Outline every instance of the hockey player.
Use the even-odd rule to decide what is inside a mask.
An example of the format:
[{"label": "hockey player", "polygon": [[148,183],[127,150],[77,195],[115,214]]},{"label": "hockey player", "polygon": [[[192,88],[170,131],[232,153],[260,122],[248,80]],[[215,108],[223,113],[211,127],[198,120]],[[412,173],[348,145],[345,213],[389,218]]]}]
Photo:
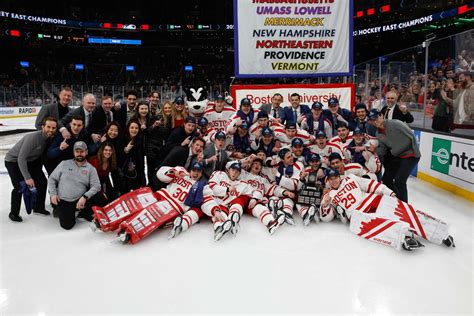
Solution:
[{"label": "hockey player", "polygon": [[256,139],[251,140],[251,147],[255,153],[256,152],[262,150],[264,151],[266,156],[272,156],[277,154],[281,146],[281,142],[274,138],[274,133],[272,129],[267,127],[261,131],[260,136]]},{"label": "hockey player", "polygon": [[310,135],[306,131],[297,128],[296,122],[289,121],[291,122],[287,122],[284,129],[281,128],[277,128],[274,130],[276,139],[280,141],[282,145],[287,144],[287,146],[290,146],[291,142],[294,138],[301,138],[306,146],[314,142],[314,136]]},{"label": "hockey player", "polygon": [[197,162],[192,165],[189,173],[182,167],[161,167],[157,172],[157,177],[161,182],[168,183],[167,187],[154,192],[158,202],[133,215],[120,224],[118,236],[123,243],[131,242],[133,244],[144,238],[161,226],[173,220],[178,216],[184,214],[191,206],[184,204],[192,186],[202,178],[203,170],[203,165]]},{"label": "hockey player", "polygon": [[257,121],[257,116],[260,111],[252,108],[251,101],[247,98],[243,98],[241,101],[240,108],[231,118],[227,128],[227,133],[234,134],[238,125],[245,121],[249,127]]},{"label": "hockey player", "polygon": [[342,178],[336,170],[332,169],[328,171],[328,180],[331,190],[323,196],[321,207],[321,219],[325,221],[331,221],[335,213],[344,222],[350,221],[350,231],[366,239],[398,249],[402,248],[409,251],[424,246],[413,237],[413,233],[431,242],[438,244],[444,244],[449,247],[454,247],[454,239],[448,232],[448,225],[444,222],[414,208],[413,206],[396,198],[394,193],[386,186],[376,181],[362,178],[352,175]]},{"label": "hockey player", "polygon": [[[291,152],[289,148],[284,148],[279,151],[278,155],[280,162],[272,168],[272,177],[271,181],[282,187],[288,191],[285,198],[282,199],[283,202],[281,206],[285,214],[285,220],[289,225],[294,225],[293,212],[294,204],[295,204],[293,199],[296,197],[296,192],[301,188],[300,175],[304,168],[302,164],[298,162],[295,162]],[[270,202],[271,207],[275,214],[274,208],[278,205],[278,198],[273,198]]]},{"label": "hockey player", "polygon": [[331,97],[328,101],[328,109],[323,111],[323,115],[331,122],[331,126],[333,130],[333,135],[335,135],[340,122],[344,123],[352,130],[354,127],[354,123],[353,119],[352,112],[346,109],[340,108],[339,101],[336,97]]},{"label": "hockey player", "polygon": [[335,146],[327,142],[327,136],[324,132],[320,131],[319,131],[316,136],[315,144],[313,145],[308,146],[309,151],[317,154],[321,157],[322,161],[324,167],[329,167],[329,163],[328,158],[330,154],[334,152],[339,153],[342,157],[342,152],[340,151],[338,146]]},{"label": "hockey player", "polygon": [[372,143],[367,140],[366,136],[362,130],[357,127],[353,133],[353,139],[347,146],[346,150],[350,153],[351,161],[353,163],[357,163],[365,167],[366,169],[375,174],[379,173],[381,168],[381,164],[377,154],[375,152],[376,145]]},{"label": "hockey player", "polygon": [[252,152],[250,135],[249,132],[249,126],[246,121],[242,121],[237,123],[238,124],[236,133],[232,137],[232,145],[231,147],[233,150],[231,157],[238,159],[241,159],[248,155]]},{"label": "hockey player", "polygon": [[309,149],[304,146],[304,141],[300,138],[293,138],[291,142],[291,149],[293,156],[294,160],[301,163],[301,164],[305,165],[306,161],[305,158],[308,153],[309,153]]},{"label": "hockey player", "polygon": [[368,170],[358,163],[350,163],[346,164],[339,153],[332,153],[328,158],[330,168],[337,170],[341,176],[346,176],[350,174],[355,175],[361,177],[368,178],[376,180],[376,175]]},{"label": "hockey player", "polygon": [[340,153],[342,153],[345,160],[345,162],[350,162],[350,154],[346,149],[348,145],[352,140],[352,132],[350,132],[348,126],[344,122],[340,122],[338,127],[337,128],[337,133],[338,135],[334,137],[329,140],[329,144],[334,147],[338,149]]},{"label": "hockey player", "polygon": [[[215,240],[219,240],[227,233],[232,230],[234,234],[238,232],[240,218],[252,194],[253,188],[247,183],[239,179],[241,172],[241,164],[237,161],[230,161],[226,167],[226,172],[221,171],[217,171],[212,174],[207,185],[204,189],[204,202],[201,208],[204,213],[212,219],[214,228]],[[183,227],[183,231],[190,227]]]},{"label": "hockey player", "polygon": [[208,121],[210,127],[216,131],[226,131],[231,118],[235,113],[235,109],[232,105],[232,99],[229,95],[224,100],[224,96],[218,95],[216,98],[215,103],[209,103],[210,107],[205,111],[204,116]]},{"label": "hockey player", "polygon": [[319,102],[314,102],[311,107],[311,113],[304,116],[301,124],[301,128],[306,131],[311,135],[316,135],[320,131],[324,132],[328,135],[332,136],[332,128],[330,122],[323,114],[323,104]]},{"label": "hockey player", "polygon": [[303,220],[303,225],[308,226],[313,220],[319,223],[319,203],[317,203],[322,193],[322,189],[324,185],[324,181],[325,173],[321,163],[321,159],[319,155],[314,153],[310,153],[306,155],[306,162],[308,166],[300,174],[300,180],[303,186],[298,195],[298,203],[295,205],[298,211]]},{"label": "hockey player", "polygon": [[269,182],[266,177],[262,176],[261,173],[263,166],[263,160],[258,158],[254,158],[250,166],[249,171],[242,169],[241,174],[241,179],[247,182],[252,187],[254,191],[247,207],[247,212],[257,218],[267,227],[270,234],[273,234],[278,227],[285,221],[285,213],[281,210],[276,210],[275,214],[272,213],[267,206],[268,202],[268,197],[273,196],[283,198],[288,194],[283,188]]}]

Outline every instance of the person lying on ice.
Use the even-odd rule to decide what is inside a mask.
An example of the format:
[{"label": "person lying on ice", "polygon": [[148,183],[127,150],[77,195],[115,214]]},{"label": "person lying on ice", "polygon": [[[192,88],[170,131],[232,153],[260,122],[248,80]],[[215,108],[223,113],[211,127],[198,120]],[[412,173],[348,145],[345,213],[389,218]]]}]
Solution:
[{"label": "person lying on ice", "polygon": [[[189,173],[182,167],[161,167],[157,172],[157,176],[160,181],[169,184],[164,188],[159,190],[154,194],[157,200],[153,205],[142,210],[128,218],[120,224],[118,236],[125,244],[129,241],[134,244],[165,224],[171,222],[192,208],[198,210],[197,208],[202,201],[202,194],[197,193],[202,190],[205,184],[203,181],[203,165],[197,161],[191,165]],[[188,199],[188,195],[192,195],[193,202]]]},{"label": "person lying on ice", "polygon": [[350,220],[350,231],[363,238],[398,249],[403,249],[409,251],[423,246],[418,240],[414,238],[414,234],[436,244],[443,244],[449,247],[454,247],[453,237],[448,234],[448,225],[444,222],[414,208],[412,205],[397,199],[393,191],[377,181],[363,178],[352,175],[342,178],[337,170],[328,168],[327,177],[331,190],[323,196],[319,215],[322,221],[328,222],[337,216],[344,223]]}]

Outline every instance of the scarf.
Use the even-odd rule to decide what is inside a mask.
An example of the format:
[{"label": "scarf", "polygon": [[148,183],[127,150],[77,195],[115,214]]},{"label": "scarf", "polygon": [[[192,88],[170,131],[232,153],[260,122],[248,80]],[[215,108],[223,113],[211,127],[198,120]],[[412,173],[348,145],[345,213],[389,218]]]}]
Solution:
[{"label": "scarf", "polygon": [[249,114],[245,114],[240,108],[237,112],[237,116],[241,117],[240,118],[248,123],[249,127],[253,124],[254,118],[254,112],[252,107],[251,106]]},{"label": "scarf", "polygon": [[314,130],[314,125],[315,121],[313,117],[312,113],[306,115],[308,128],[308,132],[312,135],[316,135],[319,131],[323,131],[324,133],[324,118],[322,114],[320,116],[318,120],[318,126],[317,130]]},{"label": "scarf", "polygon": [[186,205],[190,207],[201,207],[201,206],[203,202],[203,190],[204,186],[208,183],[207,182],[204,178],[194,183],[189,191],[184,203]]},{"label": "scarf", "polygon": [[277,184],[279,184],[283,176],[287,176],[291,177],[293,174],[293,165],[289,165],[289,166],[285,168],[283,163],[281,161],[278,165],[278,174],[279,174],[275,179]]}]

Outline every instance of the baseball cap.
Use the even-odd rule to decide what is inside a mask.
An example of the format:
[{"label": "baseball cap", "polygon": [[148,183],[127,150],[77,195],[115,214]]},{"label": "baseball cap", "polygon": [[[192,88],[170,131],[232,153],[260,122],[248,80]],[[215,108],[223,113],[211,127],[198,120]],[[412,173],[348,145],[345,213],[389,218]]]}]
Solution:
[{"label": "baseball cap", "polygon": [[175,103],[178,104],[184,104],[184,98],[182,97],[178,97],[175,99]]},{"label": "baseball cap", "polygon": [[323,108],[323,104],[320,102],[317,101],[313,103],[311,107],[313,109],[321,109]]},{"label": "baseball cap", "polygon": [[289,152],[290,152],[290,149],[288,148],[284,148],[282,149],[278,152],[278,155],[281,160],[282,159],[283,159],[285,155]]},{"label": "baseball cap", "polygon": [[357,127],[357,128],[354,129],[353,134],[354,135],[363,135],[365,134],[364,131]]},{"label": "baseball cap", "polygon": [[195,118],[191,116],[187,116],[185,120],[185,123],[192,123],[196,124],[196,120]]},{"label": "baseball cap", "polygon": [[305,159],[308,163],[314,161],[320,161],[321,159],[319,155],[315,153],[308,153],[310,154],[306,155]]},{"label": "baseball cap", "polygon": [[264,136],[271,136],[273,135],[273,131],[268,127],[264,128],[263,128],[261,133],[263,137]]},{"label": "baseball cap", "polygon": [[264,111],[260,111],[259,113],[258,111],[257,119],[263,118],[267,118],[269,117],[267,113]]},{"label": "baseball cap", "polygon": [[226,139],[226,134],[222,131],[220,131],[216,133],[215,136],[216,139]]},{"label": "baseball cap", "polygon": [[379,110],[375,109],[371,109],[368,115],[368,119],[370,120],[374,120],[377,119],[377,118],[380,114]]},{"label": "baseball cap", "polygon": [[286,124],[285,129],[296,129],[297,127],[297,126],[296,122],[290,121],[289,120]]},{"label": "baseball cap", "polygon": [[329,178],[335,176],[340,176],[339,172],[337,170],[330,168],[328,169],[326,169],[325,173],[327,178]]},{"label": "baseball cap", "polygon": [[190,170],[193,170],[202,171],[204,168],[202,164],[198,162],[196,162],[191,166]]},{"label": "baseball cap", "polygon": [[318,131],[317,135],[316,133],[316,138],[324,137],[327,138],[327,136],[325,132],[323,131]]},{"label": "baseball cap", "polygon": [[234,169],[240,171],[241,171],[241,166],[240,162],[236,161],[231,161],[227,163],[226,168],[227,169]]},{"label": "baseball cap", "polygon": [[335,152],[334,152],[330,154],[328,158],[329,162],[330,162],[336,159],[342,160],[342,158],[340,154]]},{"label": "baseball cap", "polygon": [[294,138],[291,143],[291,146],[294,147],[299,146],[303,146],[304,144],[303,140],[300,138]]},{"label": "baseball cap", "polygon": [[201,127],[205,127],[204,126],[208,125],[209,122],[208,122],[207,118],[203,117],[199,118],[199,119],[197,124]]},{"label": "baseball cap", "polygon": [[89,150],[88,149],[86,143],[82,141],[78,141],[74,143],[73,149],[74,151],[78,149],[85,151]]},{"label": "baseball cap", "polygon": [[338,99],[334,97],[330,97],[332,98],[329,98],[328,102],[328,106],[332,106],[340,104],[339,103]]},{"label": "baseball cap", "polygon": [[216,97],[216,100],[221,101],[225,99],[223,95],[222,94],[218,94]]},{"label": "baseball cap", "polygon": [[243,121],[241,125],[239,127],[246,129],[250,128],[249,127],[249,123],[248,125],[247,121]]},{"label": "baseball cap", "polygon": [[251,101],[247,98],[244,98],[242,99],[240,104],[243,105],[251,105]]}]

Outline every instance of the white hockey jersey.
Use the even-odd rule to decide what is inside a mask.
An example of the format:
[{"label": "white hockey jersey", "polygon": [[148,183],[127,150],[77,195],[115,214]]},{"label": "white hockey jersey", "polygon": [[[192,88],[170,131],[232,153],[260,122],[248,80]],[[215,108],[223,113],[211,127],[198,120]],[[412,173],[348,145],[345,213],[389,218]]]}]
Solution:
[{"label": "white hockey jersey", "polygon": [[[301,187],[300,176],[301,172],[304,170],[304,166],[298,162],[293,163],[293,171],[291,175],[285,175],[286,171],[284,168],[283,173],[284,174],[280,174],[279,169],[279,165],[277,165],[271,169],[272,173],[272,177],[270,180],[274,182],[280,186],[284,189],[294,192],[298,191]],[[278,184],[278,179],[280,179]]]},{"label": "white hockey jersey", "polygon": [[[206,202],[206,197],[212,197],[222,205],[228,205],[235,199],[242,195],[245,195],[251,197],[254,190],[252,188],[246,181],[239,179],[232,181],[224,171],[214,171],[208,181],[208,185],[205,186],[203,193],[205,198],[204,199]],[[237,190],[235,193],[229,191],[228,188],[233,187]]]},{"label": "white hockey jersey", "polygon": [[[159,190],[155,193],[171,204],[175,208],[180,212],[183,213],[189,209],[189,206],[185,205],[184,203],[192,186],[196,181],[190,177],[187,171],[182,167],[161,167],[157,172],[157,177],[161,182],[168,183],[167,187]],[[185,176],[181,178],[172,173],[173,170],[176,173],[180,172],[184,172]]]},{"label": "white hockey jersey", "polygon": [[230,119],[235,113],[235,109],[231,106],[225,106],[221,112],[217,112],[213,107],[209,108],[205,111],[204,116],[208,121],[209,123],[209,127],[213,128],[216,132],[217,132],[221,131],[226,132]]},{"label": "white hockey jersey", "polygon": [[254,191],[258,191],[259,193],[253,195],[254,198],[260,198],[260,191],[262,199],[273,196],[282,197],[285,189],[275,184],[270,183],[266,176],[255,175],[242,169],[241,175],[241,179],[247,182],[251,186]]}]

